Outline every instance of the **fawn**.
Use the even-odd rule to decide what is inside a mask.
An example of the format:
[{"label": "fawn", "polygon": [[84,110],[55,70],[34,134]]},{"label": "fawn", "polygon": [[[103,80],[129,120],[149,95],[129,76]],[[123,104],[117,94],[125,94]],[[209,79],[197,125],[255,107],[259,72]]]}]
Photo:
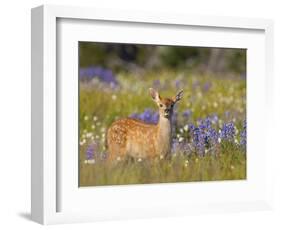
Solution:
[{"label": "fawn", "polygon": [[118,158],[119,159],[128,156],[135,158],[154,158],[158,156],[161,158],[166,156],[171,152],[172,130],[172,125],[171,120],[173,113],[173,106],[183,97],[183,90],[179,91],[173,98],[162,98],[156,90],[150,88],[149,91],[152,98],[159,108],[159,119],[158,124],[149,124],[139,120],[131,118],[126,118],[115,121],[109,128],[107,131],[107,138],[106,143],[108,148],[109,158],[111,160]]}]

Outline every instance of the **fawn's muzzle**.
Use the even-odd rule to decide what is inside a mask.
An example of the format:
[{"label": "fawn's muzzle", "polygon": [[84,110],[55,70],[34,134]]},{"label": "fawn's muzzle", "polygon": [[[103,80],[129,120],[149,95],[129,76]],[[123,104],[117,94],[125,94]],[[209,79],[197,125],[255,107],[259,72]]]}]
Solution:
[{"label": "fawn's muzzle", "polygon": [[164,115],[165,117],[169,117],[170,115],[170,109],[165,109],[164,111]]}]

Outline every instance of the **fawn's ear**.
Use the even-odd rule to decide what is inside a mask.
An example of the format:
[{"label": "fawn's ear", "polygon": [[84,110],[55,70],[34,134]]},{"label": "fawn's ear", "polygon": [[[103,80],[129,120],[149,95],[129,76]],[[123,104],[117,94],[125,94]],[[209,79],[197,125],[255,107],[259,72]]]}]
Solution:
[{"label": "fawn's ear", "polygon": [[176,94],[177,95],[173,97],[173,99],[174,103],[175,103],[182,99],[183,95],[183,90],[181,90]]},{"label": "fawn's ear", "polygon": [[158,92],[154,89],[153,88],[149,88],[149,92],[153,100],[157,102],[160,100],[160,96]]}]

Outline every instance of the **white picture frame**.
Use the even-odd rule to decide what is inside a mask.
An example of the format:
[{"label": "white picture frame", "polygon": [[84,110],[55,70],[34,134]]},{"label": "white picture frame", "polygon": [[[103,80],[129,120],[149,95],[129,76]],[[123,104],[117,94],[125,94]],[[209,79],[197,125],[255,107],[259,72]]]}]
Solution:
[{"label": "white picture frame", "polygon": [[[42,224],[48,224],[117,219],[193,214],[198,213],[271,209],[272,205],[272,191],[270,135],[273,106],[273,98],[271,89],[273,84],[273,24],[272,20],[206,16],[177,15],[147,12],[133,12],[73,7],[45,5],[32,9],[32,147],[31,214],[33,220]],[[168,27],[172,29],[189,27],[198,28],[207,34],[209,29],[214,30],[227,31],[238,30],[242,33],[250,33],[254,31],[260,34],[255,47],[260,49],[259,56],[254,63],[255,50],[250,56],[247,65],[252,73],[258,75],[256,82],[249,80],[250,95],[248,95],[250,116],[254,115],[258,106],[264,108],[262,112],[253,119],[250,125],[253,129],[248,132],[253,136],[252,143],[263,138],[267,140],[258,146],[252,146],[250,141],[247,151],[253,152],[263,148],[262,156],[255,158],[255,156],[249,158],[253,169],[252,174],[256,172],[262,179],[258,180],[255,176],[253,184],[250,180],[237,182],[227,185],[229,190],[224,190],[225,184],[219,183],[212,183],[207,186],[196,184],[183,185],[169,184],[147,186],[143,185],[131,186],[117,186],[113,188],[100,188],[89,191],[84,190],[77,192],[75,185],[75,174],[69,176],[74,178],[66,186],[63,179],[70,172],[65,170],[71,168],[71,163],[63,166],[64,170],[61,170],[61,164],[65,164],[64,158],[57,155],[59,149],[58,136],[60,119],[58,119],[61,104],[57,102],[60,94],[68,92],[67,90],[61,91],[60,84],[67,85],[64,81],[58,83],[58,39],[59,29],[63,29],[68,36],[68,30],[61,27],[61,19],[67,19],[70,24],[81,19],[91,21],[98,21],[114,27],[116,23],[146,25],[163,28]],[[230,193],[252,190],[244,198],[240,195],[236,196],[234,200],[218,195],[217,200],[202,200],[196,199],[205,189],[209,189],[214,192],[220,190]],[[86,202],[81,197],[89,196],[89,193],[97,193],[101,199],[117,193],[122,198],[119,202],[109,199],[103,203],[96,200]],[[144,194],[151,191],[152,199],[148,199],[150,206],[143,205],[143,200],[133,203],[131,199],[124,200],[133,194]],[[239,47],[239,36],[233,38],[233,42],[225,43],[215,34],[211,46],[219,46]],[[194,202],[178,202],[177,197],[182,197],[184,192],[189,192],[194,195]],[[265,119],[267,125],[264,129],[264,134],[257,134],[258,129],[255,125],[258,119]],[[166,197],[159,193],[164,188],[167,193],[172,195],[166,204],[161,205],[160,201]],[[90,32],[78,23],[75,28],[87,37]],[[267,160],[261,172],[259,172],[262,157]],[[247,48],[250,43],[256,44],[249,36],[247,44],[241,46]],[[180,44],[180,40],[174,41],[170,37],[170,44]],[[116,36],[114,40],[123,41],[126,38]],[[77,86],[70,81],[68,90]],[[255,97],[260,99],[260,103],[253,103]],[[76,118],[70,116],[69,122]],[[101,41],[107,37],[100,36]],[[146,43],[144,37],[139,39]],[[60,206],[63,200],[63,208]],[[69,136],[72,140],[74,136]],[[77,173],[76,169],[72,173]]]}]

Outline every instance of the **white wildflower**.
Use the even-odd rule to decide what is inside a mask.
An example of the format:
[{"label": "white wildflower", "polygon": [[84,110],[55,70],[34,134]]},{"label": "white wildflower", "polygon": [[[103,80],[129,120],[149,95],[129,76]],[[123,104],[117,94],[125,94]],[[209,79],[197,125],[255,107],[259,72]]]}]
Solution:
[{"label": "white wildflower", "polygon": [[96,117],[95,115],[93,118],[93,121],[97,121],[98,119],[97,115]]},{"label": "white wildflower", "polygon": [[184,129],[185,132],[189,131],[188,130],[188,125],[185,125],[183,129]]},{"label": "white wildflower", "polygon": [[179,131],[181,132],[179,133],[181,133],[185,132],[184,131],[181,127]]},{"label": "white wildflower", "polygon": [[179,138],[179,142],[181,142],[185,139],[182,137],[181,137]]},{"label": "white wildflower", "polygon": [[84,138],[81,142],[80,140],[80,146],[84,145],[86,142],[86,140]]},{"label": "white wildflower", "polygon": [[142,158],[138,158],[138,162],[142,162]]},{"label": "white wildflower", "polygon": [[86,134],[86,137],[89,138],[93,136],[93,134],[89,132],[89,133]]},{"label": "white wildflower", "polygon": [[213,103],[214,108],[217,108],[218,107],[218,103],[216,102]]},{"label": "white wildflower", "polygon": [[221,143],[221,138],[218,138],[218,142]]},{"label": "white wildflower", "polygon": [[88,116],[84,116],[84,120],[87,121],[89,119]]},{"label": "white wildflower", "polygon": [[95,159],[89,159],[88,162],[88,164],[95,164]]},{"label": "white wildflower", "polygon": [[112,96],[112,100],[116,100],[117,98],[117,97],[114,93]]},{"label": "white wildflower", "polygon": [[95,159],[87,159],[89,160],[85,160],[84,163],[87,164],[95,164]]}]

